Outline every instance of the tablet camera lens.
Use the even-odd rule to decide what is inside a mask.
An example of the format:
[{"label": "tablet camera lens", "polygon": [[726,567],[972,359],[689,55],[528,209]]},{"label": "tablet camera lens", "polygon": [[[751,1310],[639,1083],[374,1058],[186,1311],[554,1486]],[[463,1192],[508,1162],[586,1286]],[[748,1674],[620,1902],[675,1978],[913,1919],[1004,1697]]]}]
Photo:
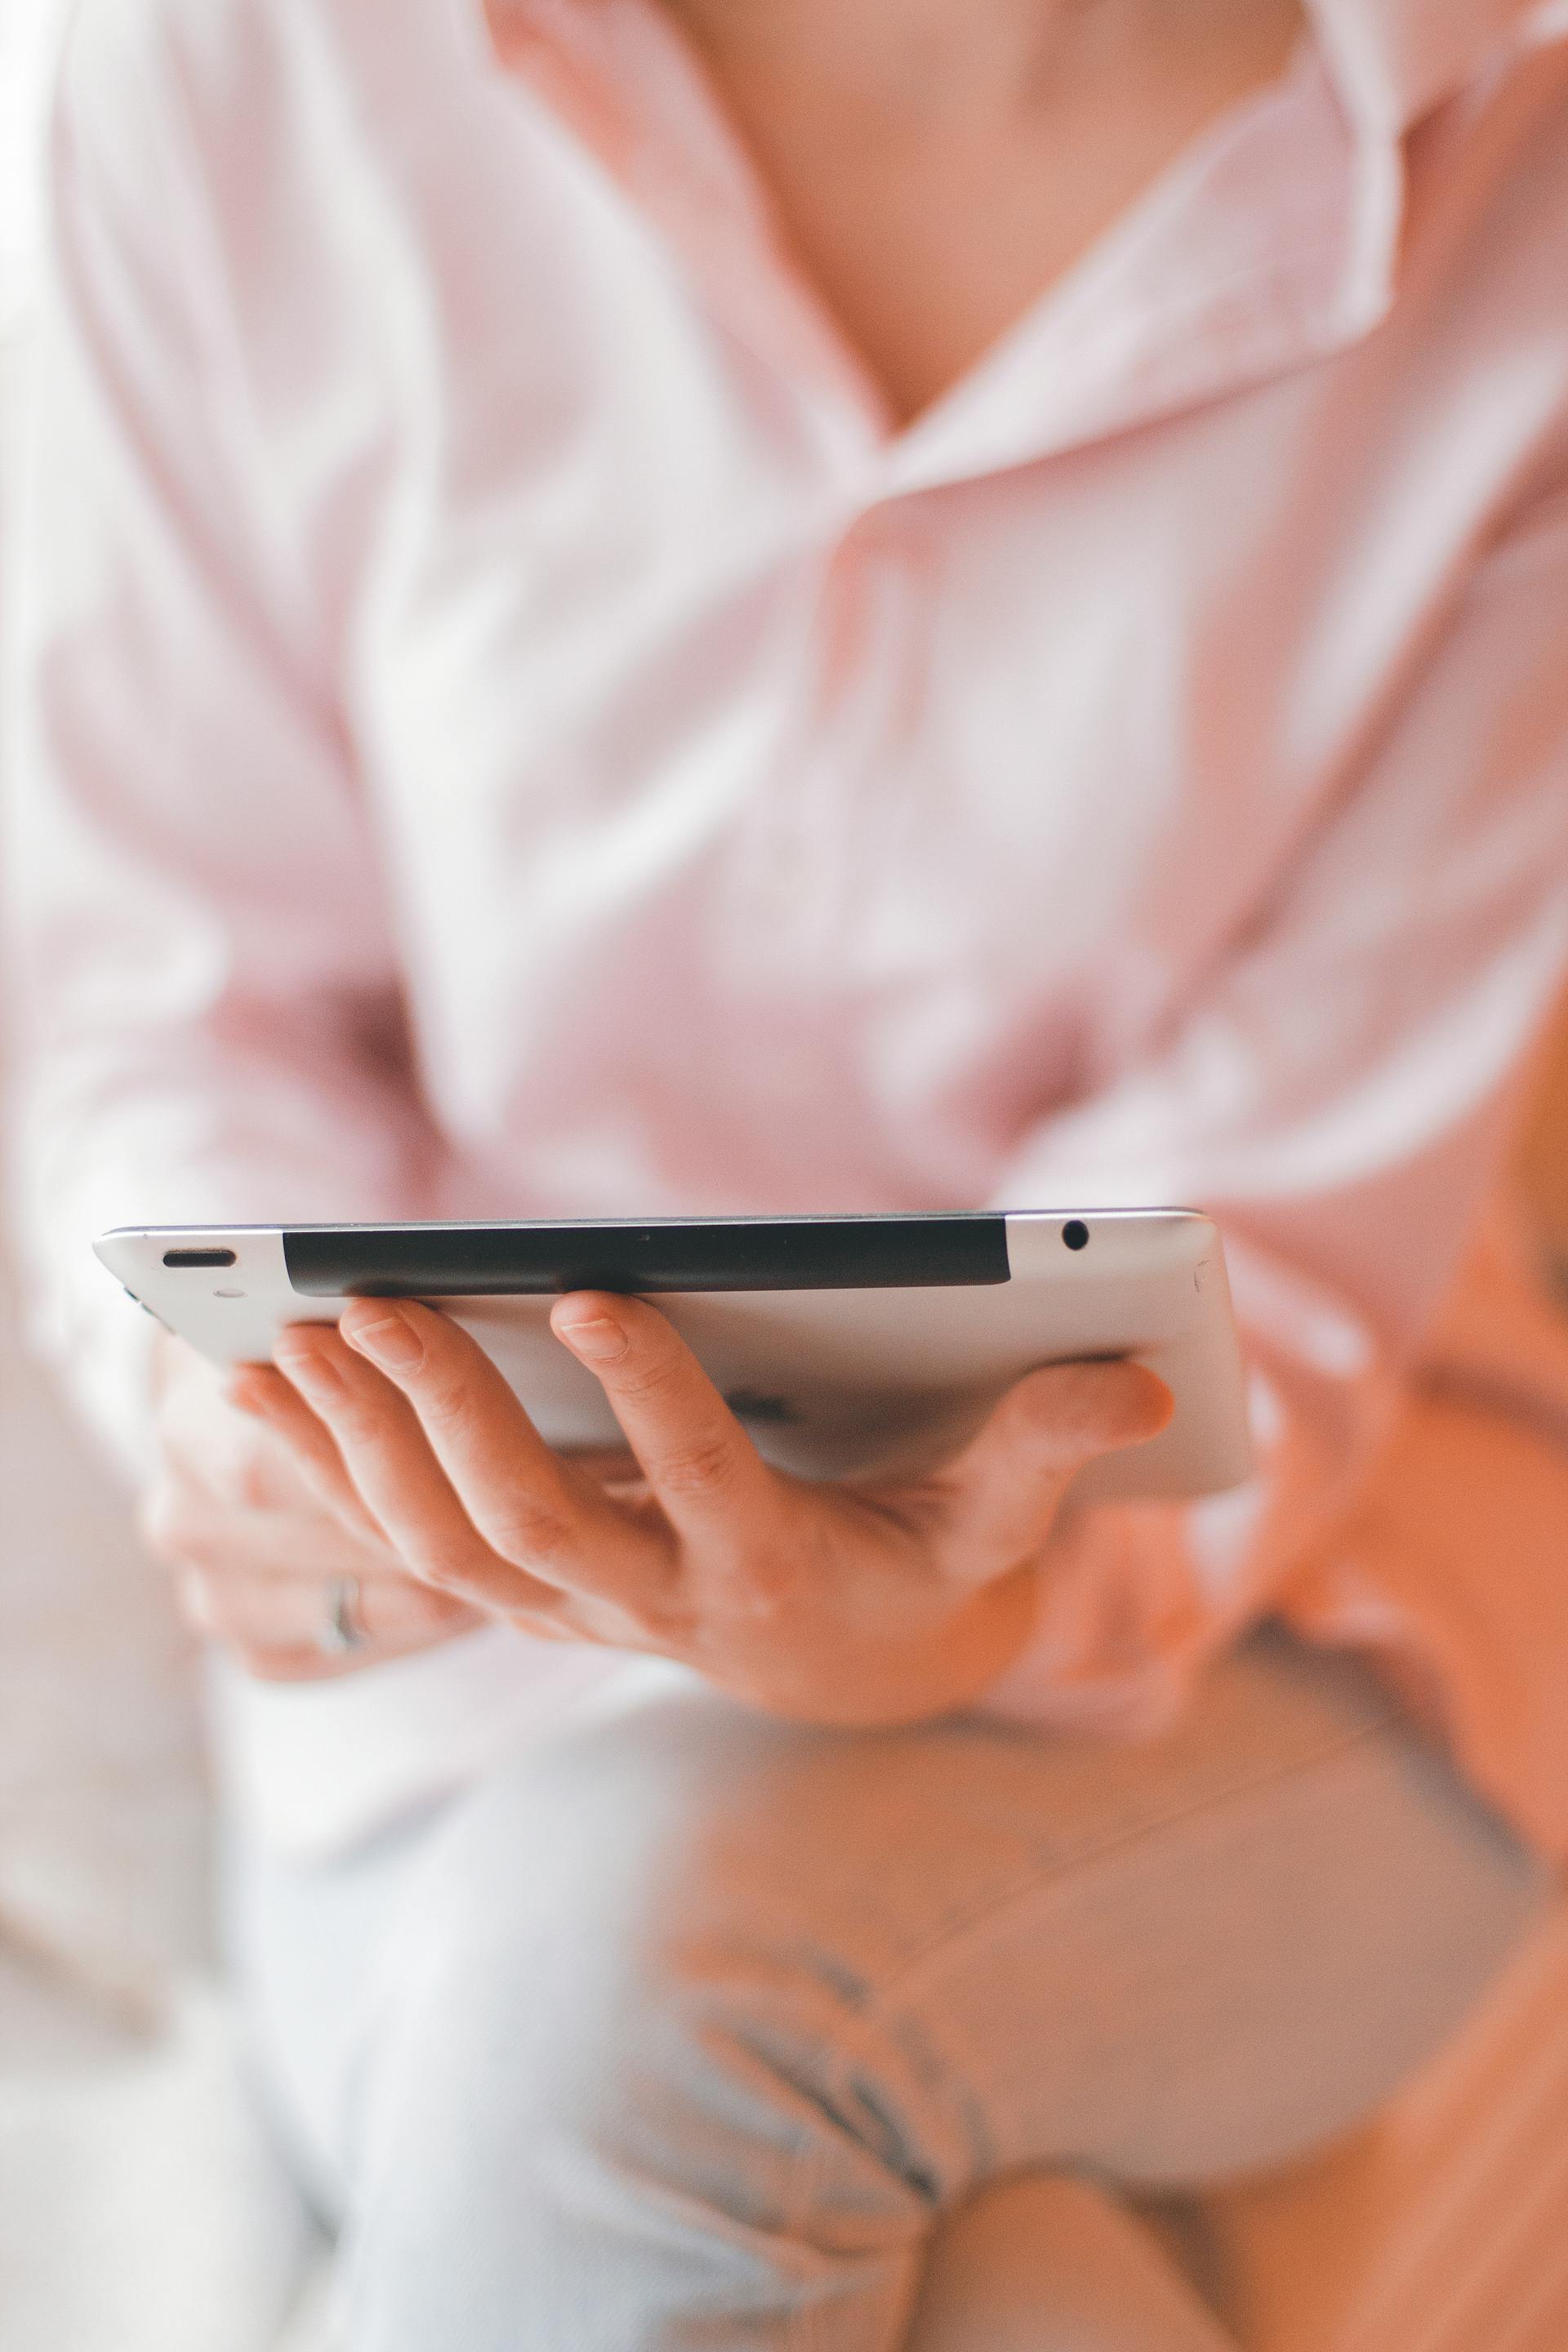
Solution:
[{"label": "tablet camera lens", "polygon": [[1061,1237],[1064,1244],[1069,1250],[1079,1251],[1087,1247],[1089,1238],[1088,1224],[1075,1218],[1063,1225]]}]

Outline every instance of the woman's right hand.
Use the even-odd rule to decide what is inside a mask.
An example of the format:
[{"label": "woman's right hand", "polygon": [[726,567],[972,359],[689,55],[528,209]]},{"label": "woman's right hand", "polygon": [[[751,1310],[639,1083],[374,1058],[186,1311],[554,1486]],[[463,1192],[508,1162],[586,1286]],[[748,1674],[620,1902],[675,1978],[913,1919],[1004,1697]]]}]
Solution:
[{"label": "woman's right hand", "polygon": [[[142,1536],[156,1557],[174,1571],[177,1598],[185,1619],[255,1675],[273,1681],[335,1676],[434,1644],[484,1622],[480,1612],[416,1580],[404,1568],[355,1491],[321,1423],[296,1400],[276,1372],[260,1367],[221,1372],[183,1341],[158,1334],[153,1379],[160,1461],[140,1510]],[[365,1638],[345,1651],[327,1649],[334,1603],[348,1578],[354,1580],[353,1621]],[[268,1417],[247,1406],[247,1392],[259,1381],[268,1390]],[[299,1425],[280,1425],[295,1402]]]}]

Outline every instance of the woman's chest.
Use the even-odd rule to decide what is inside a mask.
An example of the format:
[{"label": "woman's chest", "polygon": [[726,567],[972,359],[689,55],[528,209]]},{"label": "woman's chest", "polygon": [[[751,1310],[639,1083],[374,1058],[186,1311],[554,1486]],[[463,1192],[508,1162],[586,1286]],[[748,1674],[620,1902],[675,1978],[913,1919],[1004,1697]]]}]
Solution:
[{"label": "woman's chest", "polygon": [[1408,678],[1511,462],[1506,446],[1478,471],[1462,362],[1410,311],[1376,344],[1307,363],[1270,247],[1244,293],[1203,285],[1203,330],[1168,323],[1175,299],[1142,247],[1088,309],[1067,307],[912,435],[888,436],[760,252],[726,182],[705,205],[696,164],[669,194],[666,149],[613,176],[579,140],[497,87],[479,103],[468,89],[429,134],[365,173],[363,218],[339,197],[318,265],[279,276],[277,400],[267,422],[281,523],[331,606],[342,710],[421,1019],[453,1034],[468,1018],[597,1050],[608,1030],[682,1014],[695,1037],[718,1006],[788,1024],[808,1013],[847,1034],[872,1009],[977,1055],[1090,998],[1131,1032],[1158,1024],[1266,910]]},{"label": "woman's chest", "polygon": [[1208,123],[1279,74],[1300,30],[1300,0],[1251,0],[1168,28],[1142,6],[1009,9],[955,0],[920,0],[848,12],[825,0],[781,0],[761,19],[721,0],[660,0],[648,13],[684,37],[744,178],[754,180],[779,243],[876,386],[890,417],[904,425],[943,397],[1119,223]]},{"label": "woman's chest", "polygon": [[1026,1008],[1077,992],[1121,962],[1144,995],[1168,993],[1213,957],[1272,883],[1364,709],[1368,680],[1314,683],[1319,604],[1331,589],[1282,562],[1269,485],[1282,425],[1248,443],[1232,430],[1225,475],[1183,442],[1201,425],[921,495],[868,496],[719,410],[652,436],[645,402],[600,384],[570,404],[558,448],[449,475],[439,496],[412,497],[362,614],[354,666],[353,734],[399,913],[432,988],[458,992],[479,966],[492,992],[566,1002],[578,975],[615,968],[627,981],[679,964],[693,994],[789,1005],[985,997]]}]

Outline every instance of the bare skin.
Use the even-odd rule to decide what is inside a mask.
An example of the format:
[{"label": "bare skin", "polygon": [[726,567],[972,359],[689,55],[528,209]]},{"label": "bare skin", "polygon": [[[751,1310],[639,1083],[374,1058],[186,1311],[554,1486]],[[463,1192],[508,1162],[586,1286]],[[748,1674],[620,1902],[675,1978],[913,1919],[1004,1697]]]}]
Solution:
[{"label": "bare skin", "polygon": [[764,183],[786,243],[881,396],[892,423],[903,425],[941,396],[1070,268],[1215,116],[1279,75],[1302,28],[1299,0],[665,0],[703,62]]},{"label": "bare skin", "polygon": [[[589,1293],[564,1298],[552,1312],[554,1332],[602,1383],[641,1476],[620,1484],[550,1450],[478,1345],[450,1319],[415,1303],[355,1301],[339,1327],[297,1326],[279,1339],[276,1368],[252,1367],[232,1381],[234,1399],[265,1422],[320,1507],[319,1538],[343,1572],[361,1577],[366,1620],[382,1645],[411,1646],[421,1601],[435,1613],[458,1604],[542,1636],[654,1653],[684,1662],[737,1697],[799,1721],[868,1725],[920,1720],[964,1704],[1005,1668],[1026,1638],[1055,1519],[1069,1480],[1096,1454],[1154,1434],[1169,1413],[1168,1391],[1137,1366],[1099,1363],[1041,1370],[1016,1384],[960,1456],[928,1478],[876,1485],[814,1485],[769,1468],[671,1326],[647,1302]],[[228,1558],[199,1572],[211,1607],[233,1608],[241,1583],[236,1528]],[[161,1529],[165,1548],[184,1551],[189,1538],[176,1517]],[[275,1507],[270,1465],[258,1489],[263,1512]],[[295,1538],[313,1540],[290,1495]],[[247,1651],[258,1637],[236,1622]]]},{"label": "bare skin", "polygon": [[[595,1318],[623,1328],[626,1356],[595,1362],[641,1464],[562,1462],[547,1454],[476,1349],[440,1318],[403,1310],[423,1349],[415,1374],[372,1365],[366,1308],[351,1309],[342,1337],[318,1329],[290,1335],[279,1361],[225,1383],[186,1349],[166,1349],[159,1375],[163,1462],[145,1510],[149,1540],[180,1571],[184,1605],[256,1673],[289,1676],[344,1671],[430,1643],[498,1612],[536,1631],[677,1655],[755,1703],[812,1719],[891,1722],[960,1705],[1002,1669],[1024,1641],[1060,1496],[1079,1462],[1152,1431],[1167,1407],[1163,1390],[1131,1368],[1082,1367],[1036,1375],[1014,1391],[968,1455],[926,1485],[878,1491],[802,1486],[768,1470],[653,1309],[613,1300]],[[666,0],[750,152],[800,269],[860,362],[890,424],[906,424],[952,387],[1219,111],[1279,75],[1301,28],[1297,0]],[[324,1662],[313,1646],[333,1577],[356,1576],[369,1641],[343,1661]],[[582,1301],[557,1310],[563,1340]]]},{"label": "bare skin", "polygon": [[[160,1333],[155,1352],[153,1383],[160,1459],[140,1506],[142,1533],[152,1552],[175,1572],[177,1598],[189,1622],[260,1678],[294,1680],[323,1677],[425,1647],[479,1622],[477,1612],[417,1583],[359,1500],[327,1435],[304,1413],[272,1427],[243,1405],[251,1373],[226,1377],[184,1343]],[[324,1657],[316,1645],[331,1580],[344,1576],[358,1580],[366,1644],[340,1659]]]}]

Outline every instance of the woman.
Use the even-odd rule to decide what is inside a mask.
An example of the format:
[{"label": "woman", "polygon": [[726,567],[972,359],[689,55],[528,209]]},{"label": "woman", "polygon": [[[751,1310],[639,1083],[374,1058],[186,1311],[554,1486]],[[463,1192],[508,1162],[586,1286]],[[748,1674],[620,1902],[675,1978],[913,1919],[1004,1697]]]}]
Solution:
[{"label": "woman", "polygon": [[[68,48],[55,151],[50,294],[37,340],[16,662],[19,910],[34,1035],[23,1173],[46,1336],[146,1481],[148,1529],[231,1668],[219,1709],[234,1781],[236,1932],[270,2095],[313,2192],[342,2231],[342,2335],[353,2351],[900,2343],[932,2221],[990,2176],[1024,2165],[1139,2194],[1284,2159],[1363,2117],[1478,1998],[1568,1843],[1555,1668],[1567,1381],[1557,1331],[1492,1255],[1455,1288],[1528,1045],[1563,967],[1568,832],[1568,53],[1560,10],[1390,0],[89,0]],[[1259,1475],[1214,1503],[1057,1513],[1076,1465],[1157,1425],[1156,1385],[1127,1367],[1034,1375],[955,1465],[875,1499],[773,1476],[650,1307],[577,1297],[554,1324],[612,1399],[637,1461],[556,1461],[458,1332],[428,1312],[368,1303],[228,1385],[106,1296],[86,1239],[128,1220],[772,1211],[1173,1200],[1221,1215],[1255,1372]],[[1061,2267],[1063,2341],[1212,2348],[1215,2325],[1173,2272],[1079,2253]]]}]

